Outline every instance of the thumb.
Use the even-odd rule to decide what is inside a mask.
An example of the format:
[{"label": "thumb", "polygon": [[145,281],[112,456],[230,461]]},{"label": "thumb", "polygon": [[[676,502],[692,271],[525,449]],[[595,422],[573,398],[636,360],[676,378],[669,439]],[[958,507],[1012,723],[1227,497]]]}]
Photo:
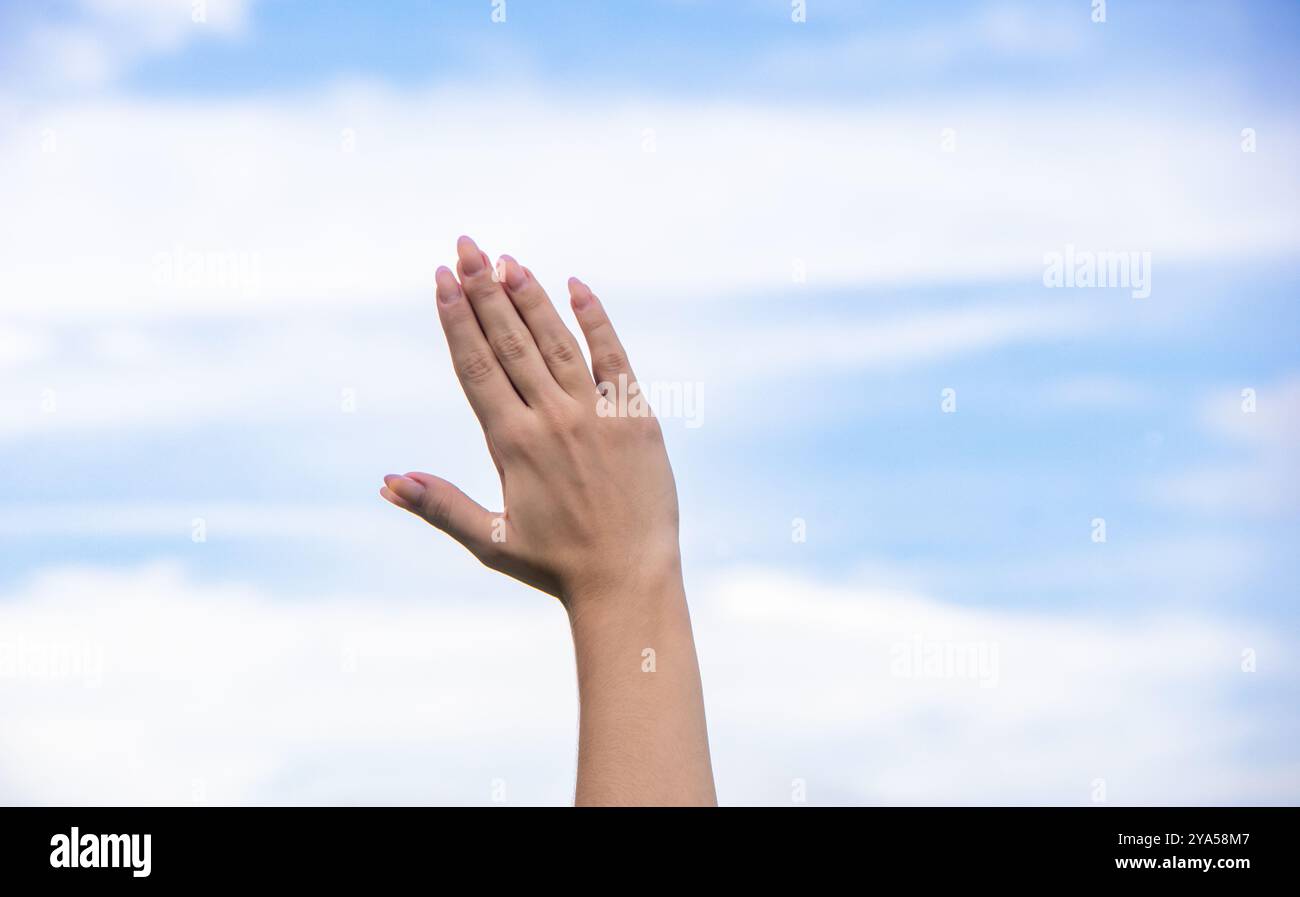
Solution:
[{"label": "thumb", "polygon": [[491,512],[471,499],[450,482],[426,473],[412,472],[404,476],[390,474],[384,478],[386,484],[379,492],[388,501],[422,518],[455,539],[476,555],[480,555],[497,540],[493,539],[494,531],[505,525],[500,514]]}]

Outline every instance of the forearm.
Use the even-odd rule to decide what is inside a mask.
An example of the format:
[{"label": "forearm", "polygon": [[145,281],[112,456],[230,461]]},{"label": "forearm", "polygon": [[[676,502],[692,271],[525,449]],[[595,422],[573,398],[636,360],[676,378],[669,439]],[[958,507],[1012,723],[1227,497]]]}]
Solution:
[{"label": "forearm", "polygon": [[580,724],[576,804],[581,805],[714,805],[716,801],[710,761],[700,674],[679,565],[673,565],[606,594],[575,596],[570,613],[577,663],[580,704]]}]

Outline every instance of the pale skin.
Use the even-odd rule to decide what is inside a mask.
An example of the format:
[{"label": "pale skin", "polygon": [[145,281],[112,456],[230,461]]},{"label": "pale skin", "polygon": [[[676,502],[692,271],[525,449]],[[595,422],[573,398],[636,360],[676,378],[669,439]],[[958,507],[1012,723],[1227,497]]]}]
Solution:
[{"label": "pale skin", "polygon": [[608,404],[597,384],[636,384],[628,359],[599,299],[576,277],[569,280],[570,301],[593,360],[588,369],[580,346],[531,272],[507,255],[495,266],[468,236],[459,238],[456,273],[443,266],[435,272],[438,313],[461,386],[484,431],[489,453],[500,475],[505,511],[488,511],[444,479],[422,472],[386,476],[380,495],[452,536],[487,566],[558,598],[569,617],[577,662],[580,714],[576,800],[577,805],[715,805],[701,682],[681,571],[676,489],[658,421],[652,416],[610,413],[611,407],[637,407],[637,402]]}]

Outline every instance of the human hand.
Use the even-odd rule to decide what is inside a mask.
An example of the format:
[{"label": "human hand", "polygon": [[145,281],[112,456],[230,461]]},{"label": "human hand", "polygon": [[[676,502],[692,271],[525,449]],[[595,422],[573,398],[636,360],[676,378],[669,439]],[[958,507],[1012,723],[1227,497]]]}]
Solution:
[{"label": "human hand", "polygon": [[[625,352],[598,298],[575,277],[568,282],[571,304],[589,347],[593,365],[589,371],[576,341],[532,273],[505,255],[495,270],[471,238],[461,237],[457,244],[459,278],[444,266],[436,272],[438,312],[461,385],[486,434],[488,448],[500,474],[505,511],[490,512],[444,479],[422,472],[386,476],[381,496],[456,538],[486,565],[558,597],[572,613],[576,606],[619,595],[645,592],[637,587],[653,577],[680,577],[677,495],[660,428],[639,393]],[[627,407],[634,413],[619,416],[617,410]]]}]

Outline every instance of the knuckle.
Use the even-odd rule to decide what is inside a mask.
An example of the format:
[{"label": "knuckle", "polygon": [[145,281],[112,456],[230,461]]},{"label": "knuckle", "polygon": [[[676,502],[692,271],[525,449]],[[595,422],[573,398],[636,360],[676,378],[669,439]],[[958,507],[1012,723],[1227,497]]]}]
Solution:
[{"label": "knuckle", "polygon": [[574,343],[564,340],[560,340],[548,346],[544,353],[547,363],[555,365],[567,365],[573,363],[578,357],[578,351]]},{"label": "knuckle", "polygon": [[522,312],[530,312],[540,308],[545,300],[539,289],[524,289],[518,293],[512,295],[516,305]]},{"label": "knuckle", "polygon": [[623,373],[629,370],[627,356],[620,350],[608,350],[599,354],[594,361],[597,369],[607,373]]},{"label": "knuckle", "polygon": [[576,435],[582,432],[582,427],[584,420],[576,408],[564,408],[563,412],[555,416],[555,429],[565,435]]},{"label": "knuckle", "polygon": [[486,567],[493,570],[498,570],[505,559],[505,555],[499,544],[492,542],[489,538],[487,542],[475,545],[473,552],[476,558]]},{"label": "knuckle", "polygon": [[496,363],[491,353],[483,350],[475,349],[466,354],[457,365],[457,374],[463,382],[471,384],[479,384],[487,380],[492,374]]},{"label": "knuckle", "polygon": [[499,455],[509,457],[515,454],[522,448],[527,446],[532,440],[528,427],[521,421],[513,418],[498,422],[494,426],[491,433],[492,444]]},{"label": "knuckle", "polygon": [[492,296],[499,288],[498,282],[494,281],[492,269],[489,268],[471,275],[463,275],[461,279],[463,288],[471,300],[480,301]]},{"label": "knuckle", "polygon": [[507,330],[494,337],[492,344],[497,356],[504,361],[519,361],[528,354],[528,342],[522,333],[516,330]]},{"label": "knuckle", "polygon": [[563,435],[576,435],[583,427],[583,418],[576,403],[570,401],[550,406],[547,411],[547,421],[550,429]]},{"label": "knuckle", "polygon": [[430,523],[440,530],[445,530],[449,524],[451,503],[451,493],[445,489],[430,490],[425,502],[425,513]]}]

